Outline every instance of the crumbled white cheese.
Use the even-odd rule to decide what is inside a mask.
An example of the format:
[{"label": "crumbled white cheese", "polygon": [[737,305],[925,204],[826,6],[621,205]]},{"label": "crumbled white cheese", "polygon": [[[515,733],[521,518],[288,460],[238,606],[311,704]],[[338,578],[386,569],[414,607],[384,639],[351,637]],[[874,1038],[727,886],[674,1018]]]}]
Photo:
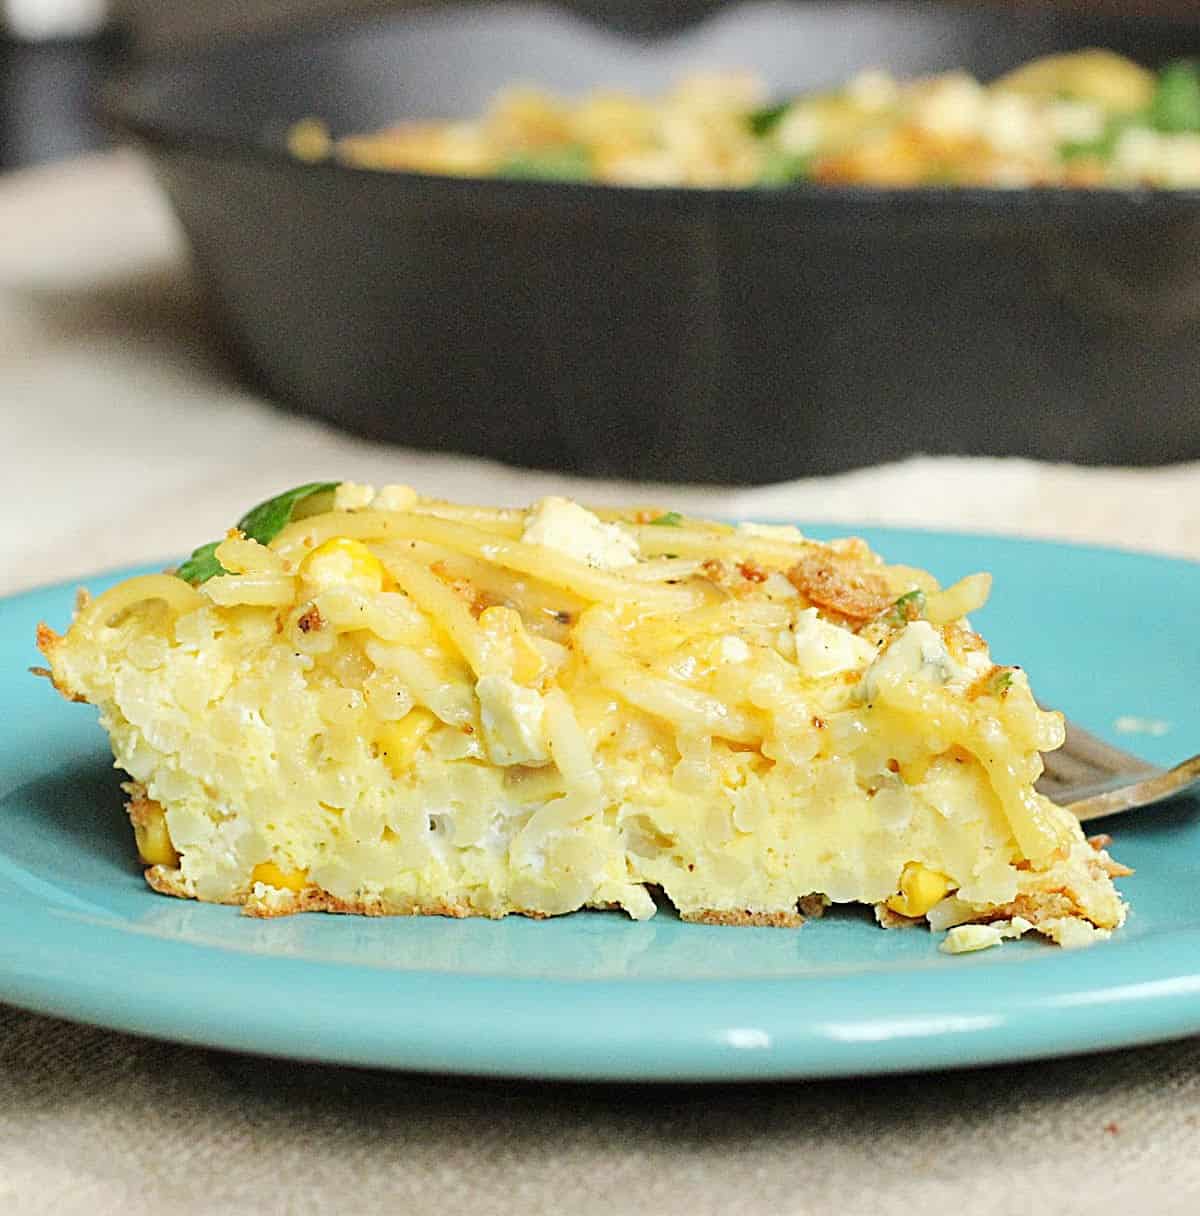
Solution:
[{"label": "crumbled white cheese", "polygon": [[1047,118],[1055,139],[1059,142],[1089,143],[1100,140],[1105,131],[1106,119],[1104,109],[1092,103],[1070,100],[1060,100],[1047,107]]},{"label": "crumbled white cheese", "polygon": [[964,73],[948,73],[931,83],[913,107],[913,120],[918,127],[934,136],[950,138],[969,137],[979,133],[987,104],[987,94],[979,83]]},{"label": "crumbled white cheese", "polygon": [[860,108],[870,111],[882,111],[895,104],[899,98],[900,89],[895,78],[885,71],[873,69],[859,72],[846,85],[845,92]]},{"label": "crumbled white cheese", "polygon": [[994,926],[1001,932],[1002,937],[1009,939],[1019,938],[1034,928],[1033,922],[1019,916],[1014,916],[1008,921],[993,922]]},{"label": "crumbled white cheese", "polygon": [[1120,169],[1134,176],[1152,173],[1160,163],[1162,155],[1161,141],[1163,137],[1156,132],[1147,128],[1133,127],[1122,132],[1116,142],[1113,153],[1113,162]]},{"label": "crumbled white cheese", "polygon": [[824,127],[818,115],[809,108],[802,105],[792,107],[782,118],[776,128],[775,138],[778,145],[783,151],[799,155],[806,155],[815,151],[820,144],[824,133]]},{"label": "crumbled white cheese", "polygon": [[370,505],[374,510],[405,511],[411,509],[415,504],[418,498],[416,490],[411,486],[396,484],[390,484],[382,486],[374,497]]},{"label": "crumbled white cheese", "polygon": [[1193,133],[1183,132],[1163,136],[1161,146],[1160,180],[1166,186],[1179,188],[1200,186],[1200,136]]},{"label": "crumbled white cheese", "polygon": [[340,511],[352,511],[364,509],[370,506],[375,496],[375,488],[368,484],[363,484],[347,481],[339,484],[336,488],[334,495],[334,509]]},{"label": "crumbled white cheese", "polygon": [[981,123],[983,136],[997,149],[1005,152],[1028,153],[1038,140],[1037,117],[1034,105],[1028,98],[1018,94],[1000,92],[989,98],[982,115]]},{"label": "crumbled white cheese", "polygon": [[799,593],[796,587],[779,571],[771,571],[762,587],[768,598],[774,601],[779,599],[792,600],[799,598]]},{"label": "crumbled white cheese", "polygon": [[734,635],[726,635],[721,638],[719,650],[722,662],[735,663],[743,662],[749,658],[751,654],[750,648],[741,638]]},{"label": "crumbled white cheese", "polygon": [[1071,917],[1047,918],[1040,922],[1038,928],[1063,948],[1071,949],[1087,947],[1111,938],[1111,930],[1096,927],[1086,921]]},{"label": "crumbled white cheese", "polygon": [[596,515],[569,499],[558,497],[546,497],[539,502],[530,515],[522,536],[523,542],[545,546],[594,567],[616,569],[634,564],[638,559],[637,541],[617,524],[604,523]]},{"label": "crumbled white cheese", "polygon": [[535,690],[518,685],[510,678],[498,675],[488,675],[481,678],[475,686],[480,705],[482,732],[490,760],[496,765],[546,765],[550,760],[544,732],[544,704],[541,695]]},{"label": "crumbled white cheese", "polygon": [[803,532],[793,525],[778,525],[749,522],[740,522],[738,526],[738,530],[748,535],[764,538],[798,542],[804,542]]},{"label": "crumbled white cheese", "polygon": [[949,652],[939,632],[928,621],[918,620],[908,623],[871,665],[863,677],[863,693],[867,700],[875,699],[881,687],[917,680],[927,683],[945,684],[955,681],[969,684],[972,672],[956,662]]},{"label": "crumbled white cheese", "polygon": [[246,907],[277,915],[285,915],[294,911],[298,901],[297,893],[293,890],[281,888],[262,882],[255,882],[248,895]]},{"label": "crumbled white cheese", "polygon": [[949,954],[958,954],[982,950],[1000,944],[1003,939],[1001,931],[991,924],[967,924],[951,928],[939,946],[940,951]]},{"label": "crumbled white cheese", "polygon": [[[970,679],[974,680],[990,671],[993,665],[990,655],[986,650],[971,650],[965,656],[963,662]],[[1012,678],[1016,678],[1015,671]]]},{"label": "crumbled white cheese", "polygon": [[799,612],[792,631],[795,643],[795,661],[802,673],[809,678],[820,679],[839,672],[861,668],[876,656],[875,647],[856,634],[822,619],[814,607]]}]

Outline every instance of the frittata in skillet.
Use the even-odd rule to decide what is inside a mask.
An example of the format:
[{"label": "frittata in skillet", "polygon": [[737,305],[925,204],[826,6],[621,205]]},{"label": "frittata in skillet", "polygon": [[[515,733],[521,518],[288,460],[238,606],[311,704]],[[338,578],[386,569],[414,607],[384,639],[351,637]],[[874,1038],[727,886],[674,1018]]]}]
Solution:
[{"label": "frittata in skillet", "polygon": [[1194,189],[1200,186],[1200,60],[1177,60],[1153,71],[1111,51],[1091,48],[1037,59],[985,84],[962,70],[903,80],[879,69],[861,72],[838,88],[771,101],[760,81],[745,72],[687,77],[659,97],[644,97],[609,89],[567,98],[519,83],[501,92],[479,118],[451,121],[406,121],[381,130],[332,140],[324,125],[312,118],[296,124],[288,139],[293,154],[305,160],[332,157],[350,166],[378,170],[601,183],[614,186],[723,188],[787,186],[794,183],[891,188],[1117,188]]}]

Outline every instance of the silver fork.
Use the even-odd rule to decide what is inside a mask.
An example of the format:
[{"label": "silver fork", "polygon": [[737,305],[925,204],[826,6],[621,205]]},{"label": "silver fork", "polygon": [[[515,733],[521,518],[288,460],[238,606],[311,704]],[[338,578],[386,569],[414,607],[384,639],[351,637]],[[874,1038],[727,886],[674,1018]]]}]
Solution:
[{"label": "silver fork", "polygon": [[1067,719],[1065,744],[1060,750],[1044,754],[1045,772],[1036,784],[1039,791],[1070,810],[1082,821],[1145,807],[1182,794],[1200,785],[1200,754],[1169,769],[1154,766],[1129,753],[1110,745]]}]

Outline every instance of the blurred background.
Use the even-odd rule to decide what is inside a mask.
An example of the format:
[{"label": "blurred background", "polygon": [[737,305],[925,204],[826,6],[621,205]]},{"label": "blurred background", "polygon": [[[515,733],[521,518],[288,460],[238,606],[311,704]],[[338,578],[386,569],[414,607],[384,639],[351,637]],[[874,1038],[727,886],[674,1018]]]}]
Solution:
[{"label": "blurred background", "polygon": [[[763,2],[736,13],[723,0],[557,0],[557,7],[639,40],[600,38],[588,25],[495,5],[451,13],[435,0],[0,0],[0,169],[47,165],[67,181],[8,172],[14,231],[39,230],[47,260],[81,261],[49,236],[48,209],[90,216],[92,253],[129,292],[150,250],[159,250],[169,291],[188,296],[187,343],[282,426],[305,414],[370,440],[497,461],[511,467],[644,483],[766,485],[935,454],[1135,466],[1200,459],[1200,5],[1182,0],[887,0]],[[840,84],[868,67],[919,77],[960,66],[988,81],[1029,60],[1090,47],[1120,52],[1136,86],[1138,123],[1088,108],[1102,136],[1052,135],[1064,165],[1151,164],[1107,190],[1017,189],[1057,178],[966,178],[941,165],[890,199],[851,174],[784,191],[765,171],[744,190],[614,190],[527,173],[457,175],[409,163],[324,163],[330,138],[409,118],[474,116],[496,91],[516,80],[574,93],[597,84],[646,94],[680,68],[752,67],[773,99]],[[60,288],[28,292],[29,265],[13,263],[14,303],[61,331],[70,308]],[[122,358],[151,336],[130,318],[160,316],[162,302],[120,300],[92,318],[97,326],[120,325]],[[117,71],[107,110],[142,150],[79,158],[114,138],[95,119],[97,85]],[[968,79],[930,119],[960,134],[983,88]],[[1085,98],[1056,62],[1046,89],[1052,108]],[[178,426],[150,401],[136,425],[167,443]],[[290,134],[318,118],[319,152],[297,152]],[[153,345],[131,374],[161,366],[163,349]],[[63,202],[74,188],[95,198],[91,207]]]},{"label": "blurred background", "polygon": [[[436,0],[404,4],[386,0],[357,0],[357,4],[334,0],[209,0],[202,5],[183,0],[123,0],[119,8],[140,46],[150,49],[203,41],[249,29],[274,26],[346,12],[435,6]],[[722,6],[722,0],[574,0],[562,6],[600,15],[626,29],[649,30],[700,15]],[[1200,17],[1200,7],[1192,0],[1009,0],[1013,8],[1046,7],[1050,4],[1092,12],[1151,13]]]},{"label": "blurred background", "polygon": [[[354,14],[436,7],[438,0],[208,0],[200,5],[190,0],[0,0],[0,168],[44,162],[107,144],[106,134],[93,119],[89,99],[95,84],[106,71],[134,57],[184,51],[250,33],[308,26]],[[724,0],[560,0],[561,7],[601,19],[617,28],[635,32],[651,32],[687,22],[723,6]],[[1200,21],[1200,6],[1192,0],[989,0],[1012,8],[1016,14],[1038,8],[1162,16]]]}]

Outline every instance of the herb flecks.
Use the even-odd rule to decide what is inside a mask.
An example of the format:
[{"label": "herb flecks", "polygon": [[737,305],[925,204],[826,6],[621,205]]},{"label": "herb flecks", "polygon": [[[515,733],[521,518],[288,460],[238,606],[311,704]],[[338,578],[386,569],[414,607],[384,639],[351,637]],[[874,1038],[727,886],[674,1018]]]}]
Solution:
[{"label": "herb flecks", "polygon": [[679,512],[669,511],[649,521],[650,526],[656,526],[677,527],[681,526],[683,517]]},{"label": "herb flecks", "polygon": [[811,176],[813,160],[812,155],[792,153],[773,148],[768,150],[764,157],[757,183],[760,187],[782,186],[806,179]]},{"label": "herb flecks", "polygon": [[521,180],[567,181],[587,181],[592,175],[591,154],[585,145],[572,144],[514,154],[496,169],[497,176]]},{"label": "herb flecks", "polygon": [[747,115],[747,124],[752,134],[759,137],[767,135],[775,128],[791,106],[791,101],[785,101],[755,109]]},{"label": "herb flecks", "polygon": [[1132,128],[1152,125],[1149,112],[1140,112],[1112,115],[1108,117],[1101,132],[1095,138],[1084,140],[1069,140],[1059,145],[1059,156],[1064,161],[1087,159],[1111,160],[1122,135]]},{"label": "herb flecks", "polygon": [[1168,133],[1184,133],[1200,131],[1200,62],[1193,59],[1181,59],[1168,64],[1160,71],[1151,107],[1151,121],[1157,130]]},{"label": "herb flecks", "polygon": [[925,611],[926,597],[923,590],[916,588],[900,596],[894,603],[888,613],[889,619],[896,625],[902,627],[911,621],[919,619]]}]

